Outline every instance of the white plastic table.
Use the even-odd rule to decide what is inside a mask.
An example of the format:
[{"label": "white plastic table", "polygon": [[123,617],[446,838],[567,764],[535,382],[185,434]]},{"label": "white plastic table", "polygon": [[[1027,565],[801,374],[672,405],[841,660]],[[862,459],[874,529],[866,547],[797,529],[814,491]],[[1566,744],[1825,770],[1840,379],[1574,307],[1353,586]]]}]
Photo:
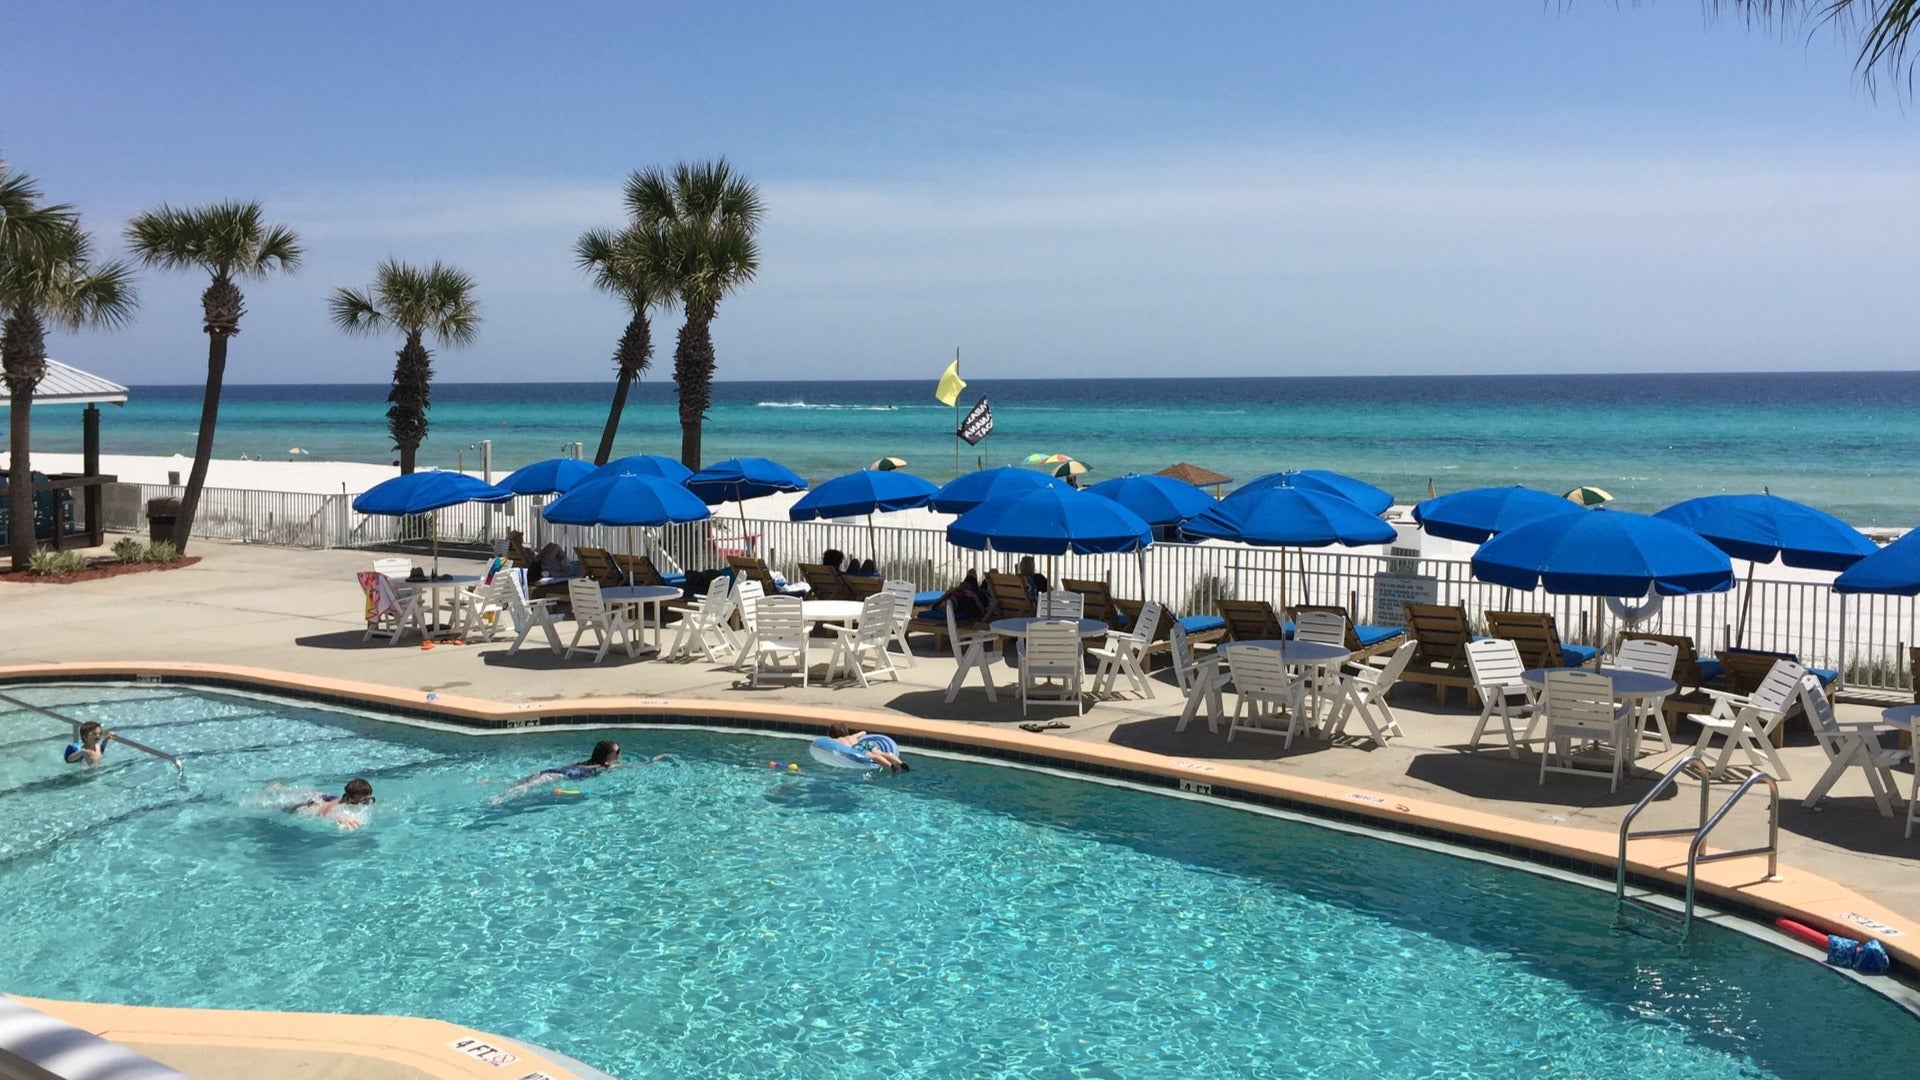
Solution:
[{"label": "white plastic table", "polygon": [[[1624,718],[1628,728],[1625,733],[1629,758],[1637,758],[1643,723],[1650,704],[1675,692],[1679,688],[1675,680],[1647,673],[1611,668],[1558,667],[1554,668],[1528,668],[1522,674],[1523,680],[1535,690],[1544,690],[1548,673],[1559,671],[1573,671],[1606,676],[1611,680],[1613,700],[1631,706]],[[1616,718],[1616,733],[1621,720]]]},{"label": "white plastic table", "polygon": [[452,619],[444,625],[440,623],[443,589],[459,589],[479,583],[483,578],[481,574],[442,574],[438,579],[402,577],[390,577],[397,586],[404,586],[417,591],[424,588],[428,591],[429,603],[424,612],[428,622],[427,636],[435,639],[450,638],[458,632],[458,626]]},{"label": "white plastic table", "polygon": [[863,603],[859,601],[829,600],[802,600],[802,618],[809,623],[828,623],[853,627],[859,623],[864,609]]},{"label": "white plastic table", "polygon": [[676,586],[654,585],[604,587],[601,591],[603,599],[610,603],[638,606],[641,610],[640,628],[644,631],[647,625],[646,613],[648,608],[652,609],[654,617],[654,643],[656,652],[661,648],[664,631],[664,604],[683,596],[682,590]]}]

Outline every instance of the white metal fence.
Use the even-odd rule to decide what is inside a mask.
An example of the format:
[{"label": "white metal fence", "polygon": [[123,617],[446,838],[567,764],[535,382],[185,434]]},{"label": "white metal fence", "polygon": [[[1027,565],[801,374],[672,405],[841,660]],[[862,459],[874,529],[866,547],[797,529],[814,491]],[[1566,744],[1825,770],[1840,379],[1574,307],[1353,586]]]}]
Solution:
[{"label": "white metal fence", "polygon": [[[1105,579],[1117,595],[1158,599],[1180,614],[1214,614],[1216,601],[1227,598],[1281,599],[1283,565],[1286,601],[1343,604],[1364,622],[1374,621],[1381,590],[1402,590],[1410,579],[1430,588],[1434,603],[1462,604],[1476,622],[1489,610],[1551,611],[1566,641],[1609,643],[1623,628],[1600,599],[1521,592],[1474,580],[1466,560],[1253,548],[1236,545],[1162,543],[1138,555],[1037,557],[1037,568],[1049,577]],[[756,552],[790,578],[829,547],[876,561],[882,572],[930,589],[956,583],[968,568],[1014,569],[1020,556],[954,548],[939,529],[870,528],[863,523],[724,518],[663,529],[557,529],[539,520],[537,499],[523,497],[499,506],[464,504],[437,513],[441,541],[490,545],[515,529],[535,543],[543,537],[650,554],[670,568],[707,569],[723,566],[725,554]],[[1840,668],[1844,684],[1854,689],[1901,690],[1912,687],[1907,648],[1920,640],[1914,597],[1840,596],[1825,584],[1755,578],[1744,636],[1737,630],[1745,582],[1726,593],[1666,598],[1659,611],[1638,622],[1638,630],[1691,635],[1704,656],[1733,644],[1793,653],[1811,665]],[[352,512],[350,496],[210,488],[204,490],[192,533],[197,537],[311,548],[365,547],[427,538],[434,527],[431,519],[372,516]],[[139,485],[139,508],[151,497],[181,495],[179,486]],[[144,532],[144,520],[121,520],[110,512],[108,529]]]}]

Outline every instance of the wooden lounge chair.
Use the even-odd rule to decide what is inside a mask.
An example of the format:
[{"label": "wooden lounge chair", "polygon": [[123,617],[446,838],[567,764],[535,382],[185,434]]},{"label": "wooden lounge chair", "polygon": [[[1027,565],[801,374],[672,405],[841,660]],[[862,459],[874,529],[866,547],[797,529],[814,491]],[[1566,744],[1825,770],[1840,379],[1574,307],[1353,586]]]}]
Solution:
[{"label": "wooden lounge chair", "polygon": [[622,584],[658,586],[671,585],[657,569],[655,565],[648,556],[641,554],[625,554],[612,556]]},{"label": "wooden lounge chair", "polygon": [[[1078,593],[1085,598],[1085,617],[1106,622],[1117,629],[1123,628],[1122,617],[1106,582],[1100,580],[1063,578],[1060,584],[1062,588]],[[1130,619],[1123,625],[1131,625]]]},{"label": "wooden lounge chair", "polygon": [[1364,625],[1357,624],[1343,606],[1302,604],[1288,608],[1289,620],[1297,623],[1302,612],[1317,611],[1340,615],[1346,622],[1346,647],[1353,655],[1353,662],[1363,662],[1375,655],[1394,652],[1408,637],[1405,628]]},{"label": "wooden lounge chair", "polygon": [[1519,646],[1524,663],[1530,668],[1587,667],[1597,660],[1598,650],[1590,646],[1569,646],[1562,644],[1553,615],[1548,613],[1532,612],[1488,611],[1487,615],[1489,636],[1513,641]]},{"label": "wooden lounge chair", "polygon": [[1284,631],[1271,604],[1265,601],[1223,600],[1217,602],[1220,614],[1226,621],[1226,636],[1234,641],[1277,640],[1284,638]]},{"label": "wooden lounge chair", "polygon": [[1408,632],[1416,644],[1416,650],[1401,680],[1434,686],[1437,703],[1444,705],[1449,690],[1456,687],[1467,690],[1470,698],[1474,697],[1474,680],[1465,648],[1474,636],[1464,605],[1444,605],[1409,603],[1404,605]]},{"label": "wooden lounge chair", "polygon": [[575,549],[575,555],[580,567],[582,577],[592,580],[604,588],[624,584],[624,574],[608,552],[601,548],[581,546]]},{"label": "wooden lounge chair", "polygon": [[985,576],[985,584],[992,599],[990,614],[991,618],[1008,618],[1033,617],[1036,613],[1034,602],[1028,591],[1026,580],[1022,575],[989,570]]},{"label": "wooden lounge chair", "polygon": [[842,574],[837,568],[824,564],[803,562],[798,564],[798,568],[809,587],[809,599],[845,601],[856,599]]}]

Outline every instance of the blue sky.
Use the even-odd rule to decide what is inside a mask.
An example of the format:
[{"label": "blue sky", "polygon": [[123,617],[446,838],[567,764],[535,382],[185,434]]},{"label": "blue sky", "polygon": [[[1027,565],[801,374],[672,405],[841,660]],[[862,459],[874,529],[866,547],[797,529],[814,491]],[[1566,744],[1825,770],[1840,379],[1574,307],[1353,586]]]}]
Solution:
[{"label": "blue sky", "polygon": [[[448,260],[477,277],[485,321],[477,345],[438,356],[440,380],[603,379],[625,314],[585,285],[568,252],[581,230],[619,222],[619,183],[632,168],[726,155],[764,190],[761,276],[723,306],[714,329],[722,379],[934,376],[958,345],[968,376],[1652,371],[1911,367],[1910,284],[1920,261],[1920,116],[1890,94],[1875,102],[1852,72],[1852,45],[1827,33],[1755,31],[1686,0],[1560,5],[1531,0],[1380,0],[1337,4],[715,4],[51,4],[10,11],[0,83],[0,156],[82,211],[111,250],[127,216],[153,205],[251,197],[305,238],[309,257],[298,276],[247,286],[249,309],[227,373],[231,382],[386,381],[398,342],[343,338],[326,323],[325,298],[338,285],[365,285],[379,259]],[[199,381],[205,370],[196,278],[146,273],[137,324],[120,332],[54,336],[51,354],[130,383]],[[666,379],[678,316],[656,318],[656,375]]]}]

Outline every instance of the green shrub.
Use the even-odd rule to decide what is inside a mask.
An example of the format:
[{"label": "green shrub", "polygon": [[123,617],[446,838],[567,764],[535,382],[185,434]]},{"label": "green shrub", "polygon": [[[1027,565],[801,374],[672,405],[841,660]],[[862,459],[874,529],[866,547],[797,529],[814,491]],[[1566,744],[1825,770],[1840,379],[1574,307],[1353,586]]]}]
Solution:
[{"label": "green shrub", "polygon": [[113,544],[111,549],[115,557],[122,563],[136,563],[142,561],[145,555],[146,547],[139,541],[131,537],[126,537],[120,539]]},{"label": "green shrub", "polygon": [[53,576],[87,570],[89,563],[85,556],[73,551],[58,551],[47,549],[34,551],[29,563],[28,570],[30,574],[42,576]]},{"label": "green shrub", "polygon": [[179,558],[179,552],[176,546],[168,541],[157,541],[145,546],[142,555],[142,561],[157,563],[169,563]]}]

